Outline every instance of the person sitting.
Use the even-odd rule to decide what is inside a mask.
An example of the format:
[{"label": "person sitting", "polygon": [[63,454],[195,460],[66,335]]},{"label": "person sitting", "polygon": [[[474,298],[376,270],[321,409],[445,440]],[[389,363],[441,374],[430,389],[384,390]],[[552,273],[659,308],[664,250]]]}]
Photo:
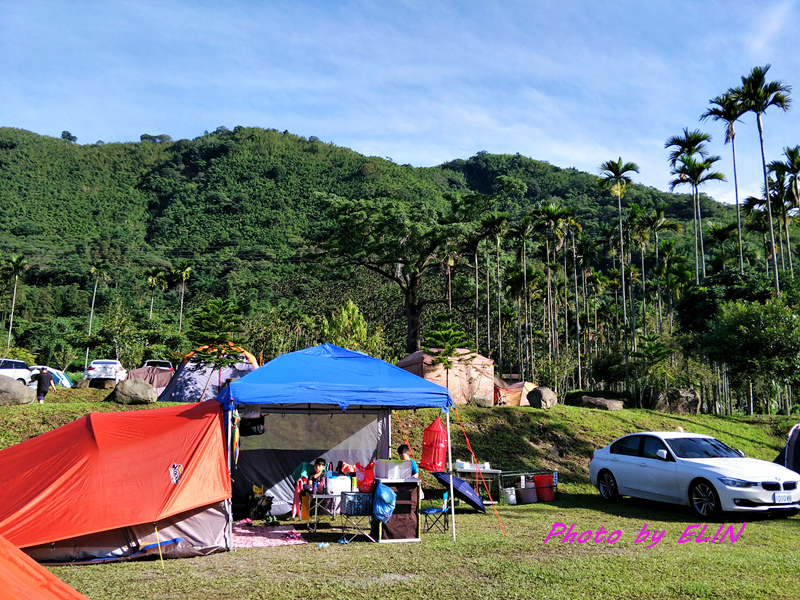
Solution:
[{"label": "person sitting", "polygon": [[402,444],[397,448],[397,452],[400,460],[407,461],[411,461],[411,473],[412,477],[419,477],[419,471],[418,466],[415,460],[411,457],[410,450],[409,446],[406,444]]},{"label": "person sitting", "polygon": [[307,494],[312,493],[325,493],[326,473],[326,463],[325,459],[320,457],[315,460],[313,467],[314,471],[308,474],[307,480],[303,487],[303,492]]},{"label": "person sitting", "polygon": [[[313,463],[304,462],[297,466],[291,476],[295,487],[292,512],[292,517],[298,516],[302,516],[301,508],[304,504],[302,498],[310,495],[314,493],[314,485],[316,482],[317,488],[317,493],[321,494],[325,493],[325,460],[320,457]],[[305,501],[306,506],[309,501]]]}]

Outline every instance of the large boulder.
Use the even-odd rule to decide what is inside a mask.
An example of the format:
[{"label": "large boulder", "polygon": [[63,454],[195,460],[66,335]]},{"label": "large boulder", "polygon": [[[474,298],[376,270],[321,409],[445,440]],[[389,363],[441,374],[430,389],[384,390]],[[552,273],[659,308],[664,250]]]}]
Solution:
[{"label": "large boulder", "polygon": [[17,405],[30,403],[36,401],[36,394],[35,390],[26,386],[15,379],[0,375],[0,405]]},{"label": "large boulder", "polygon": [[624,402],[620,400],[613,400],[585,395],[581,397],[581,406],[588,408],[613,411],[621,411],[624,407]]},{"label": "large boulder", "polygon": [[652,410],[675,414],[699,414],[701,403],[701,399],[699,395],[694,389],[676,388],[671,388],[660,392]]},{"label": "large boulder", "polygon": [[127,379],[119,383],[110,396],[113,401],[118,403],[127,405],[152,404],[157,402],[157,395],[153,386],[148,382],[142,379]]},{"label": "large boulder", "polygon": [[532,390],[528,395],[528,399],[531,407],[535,408],[548,409],[558,405],[558,399],[556,394],[552,389],[541,386]]},{"label": "large boulder", "polygon": [[469,398],[469,404],[485,408],[492,408],[494,403],[494,399],[492,396],[478,395],[474,395]]}]

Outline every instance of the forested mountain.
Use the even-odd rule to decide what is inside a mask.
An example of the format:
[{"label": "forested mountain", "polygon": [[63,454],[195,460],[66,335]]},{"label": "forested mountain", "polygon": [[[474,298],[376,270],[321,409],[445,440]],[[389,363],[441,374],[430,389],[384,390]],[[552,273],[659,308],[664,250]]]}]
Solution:
[{"label": "forested mountain", "polygon": [[[695,276],[692,195],[666,193],[634,183],[623,187],[626,283],[620,282],[618,188],[600,188],[597,175],[561,168],[522,156],[481,154],[430,168],[414,168],[282,131],[223,127],[192,140],[173,141],[166,135],[143,135],[140,142],[78,145],[68,134],[59,140],[16,129],[0,128],[0,258],[9,268],[2,280],[2,331],[7,334],[14,305],[9,351],[35,362],[82,368],[87,345],[91,356],[118,355],[130,368],[144,358],[178,356],[199,341],[191,333],[192,316],[212,299],[233,300],[242,322],[236,338],[265,357],[321,340],[324,325],[353,300],[385,359],[399,358],[419,343],[443,312],[504,369],[560,387],[592,384],[586,373],[621,350],[620,319],[625,288],[632,315],[631,336],[661,333],[674,351],[666,316]],[[729,234],[735,211],[699,195],[706,241],[702,249],[708,277],[739,265]],[[764,272],[764,233],[750,234],[746,255],[750,267]],[[656,231],[668,245],[671,263],[656,257]],[[592,381],[621,385],[620,373],[607,371]],[[728,236],[713,237],[714,228],[727,228]],[[87,336],[90,315],[96,320]]]}]

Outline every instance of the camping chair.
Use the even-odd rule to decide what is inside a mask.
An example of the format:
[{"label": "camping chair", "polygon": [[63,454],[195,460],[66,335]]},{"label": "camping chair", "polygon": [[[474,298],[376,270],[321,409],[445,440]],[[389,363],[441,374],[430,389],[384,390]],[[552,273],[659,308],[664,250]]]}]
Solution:
[{"label": "camping chair", "polygon": [[428,508],[420,511],[424,518],[423,533],[427,533],[435,529],[445,534],[449,527],[449,523],[447,518],[449,511],[448,496],[448,492],[444,492],[443,497],[443,502],[441,508]]},{"label": "camping chair", "polygon": [[373,498],[371,493],[348,492],[343,492],[341,500],[341,509],[340,513],[342,533],[339,543],[349,543],[359,535],[363,535],[372,542],[376,540],[370,535],[371,531],[373,504]]}]

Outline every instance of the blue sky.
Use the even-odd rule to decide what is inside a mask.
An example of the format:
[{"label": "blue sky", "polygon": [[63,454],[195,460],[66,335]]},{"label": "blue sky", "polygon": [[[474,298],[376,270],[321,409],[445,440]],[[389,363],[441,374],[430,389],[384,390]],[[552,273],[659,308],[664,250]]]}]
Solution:
[{"label": "blue sky", "polygon": [[[600,163],[620,156],[641,166],[635,181],[667,191],[670,177],[664,141],[687,127],[712,133],[711,151],[721,156],[720,167],[730,182],[709,185],[706,192],[722,201],[734,201],[731,152],[720,123],[697,121],[710,100],[733,86],[756,65],[772,64],[769,77],[794,86],[798,105],[785,113],[773,107],[764,118],[767,161],[780,158],[784,147],[800,145],[800,7],[797,0],[616,1],[379,1],[256,1],[158,0],[112,1],[0,0],[0,124],[58,137],[67,129],[82,143],[138,141],[141,134],[168,134],[174,139],[197,137],[218,127],[253,126],[283,130],[416,166],[429,166],[482,151],[519,154],[597,174]],[[761,194],[760,150],[754,118],[749,114],[737,128],[737,162],[741,197]]]}]

